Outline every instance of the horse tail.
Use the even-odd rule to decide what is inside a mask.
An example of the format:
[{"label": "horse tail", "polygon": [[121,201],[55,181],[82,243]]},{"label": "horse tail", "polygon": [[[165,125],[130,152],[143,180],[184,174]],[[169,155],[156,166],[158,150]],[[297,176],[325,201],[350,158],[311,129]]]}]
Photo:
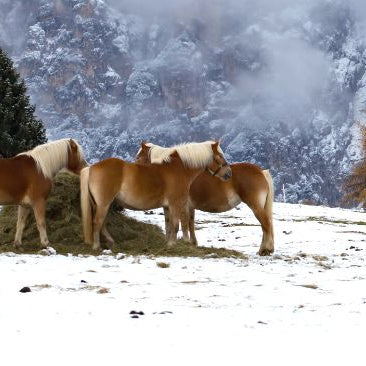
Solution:
[{"label": "horse tail", "polygon": [[272,177],[269,171],[270,170],[262,170],[263,174],[268,184],[268,192],[264,208],[266,212],[271,219],[272,222],[273,209],[274,191],[274,190]]},{"label": "horse tail", "polygon": [[93,235],[92,214],[92,210],[91,199],[89,189],[89,173],[90,167],[85,167],[87,168],[82,169],[80,173],[80,188],[81,210],[82,222],[84,238],[84,242],[91,245],[93,244]]}]

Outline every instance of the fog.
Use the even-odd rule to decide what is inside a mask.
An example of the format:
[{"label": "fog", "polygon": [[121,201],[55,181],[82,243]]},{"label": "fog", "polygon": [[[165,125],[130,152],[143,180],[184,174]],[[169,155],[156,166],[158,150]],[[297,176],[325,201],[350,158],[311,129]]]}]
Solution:
[{"label": "fog", "polygon": [[[235,76],[232,82],[237,93],[230,94],[244,110],[263,110],[262,119],[267,119],[271,115],[278,119],[289,123],[297,121],[302,122],[309,119],[314,109],[322,103],[321,95],[331,84],[335,77],[331,74],[332,58],[324,45],[328,34],[334,34],[346,26],[343,16],[348,12],[353,13],[353,18],[360,35],[364,34],[366,40],[366,2],[359,0],[225,0],[156,0],[147,2],[142,0],[108,0],[106,1],[123,12],[137,14],[148,22],[170,21],[187,25],[197,19],[204,25],[200,41],[212,47],[227,47],[227,41],[242,46],[244,59],[246,51],[257,54],[258,59]],[[319,36],[315,31],[319,29]]]},{"label": "fog", "polygon": [[[321,95],[330,85],[335,76],[331,74],[333,60],[323,43],[327,36],[345,26],[342,12],[352,12],[358,35],[366,40],[366,1],[360,0],[148,0],[105,0],[106,3],[126,14],[136,14],[147,24],[154,23],[163,27],[168,24],[180,24],[182,28],[191,26],[196,21],[201,27],[199,43],[216,50],[240,46],[241,52],[240,56],[248,65],[234,74],[234,79],[229,81],[234,86],[229,97],[236,101],[236,108],[257,113],[261,110],[263,120],[269,119],[271,115],[277,119],[292,123],[308,120],[315,107],[322,103]],[[20,47],[26,34],[24,15],[19,14],[19,2],[8,0],[0,0],[1,7],[0,14],[4,20],[0,22],[0,40],[13,54]]]}]

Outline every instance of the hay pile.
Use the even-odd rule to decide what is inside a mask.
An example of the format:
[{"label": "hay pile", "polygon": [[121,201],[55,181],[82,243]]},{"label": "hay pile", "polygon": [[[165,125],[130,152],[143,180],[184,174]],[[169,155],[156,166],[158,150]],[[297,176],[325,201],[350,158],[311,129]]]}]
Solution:
[{"label": "hay pile", "polygon": [[[165,237],[162,231],[158,226],[141,222],[123,215],[116,205],[112,205],[106,219],[107,228],[117,243],[112,249],[114,253],[121,252],[134,255],[183,256],[196,256],[203,257],[207,255],[212,255],[220,257],[243,257],[239,252],[229,250],[199,247],[194,247],[184,243],[178,243],[175,247],[167,249]],[[63,172],[55,178],[52,192],[47,202],[46,216],[47,232],[50,244],[60,254],[70,253],[75,254],[95,254],[89,246],[83,243],[83,239],[80,214],[79,178]],[[17,206],[4,206],[0,213],[0,252],[13,251],[17,252],[13,246],[17,216]],[[20,252],[27,253],[36,253],[40,250],[39,235],[32,211],[27,220],[27,224],[23,234],[23,246]]]}]

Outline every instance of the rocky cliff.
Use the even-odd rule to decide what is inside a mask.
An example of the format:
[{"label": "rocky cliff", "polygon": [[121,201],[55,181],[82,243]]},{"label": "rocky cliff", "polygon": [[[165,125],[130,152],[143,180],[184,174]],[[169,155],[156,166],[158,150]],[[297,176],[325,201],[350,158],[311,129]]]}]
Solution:
[{"label": "rocky cliff", "polygon": [[296,202],[304,200],[333,205],[341,203],[340,185],[352,162],[359,158],[357,122],[365,121],[366,81],[365,29],[363,20],[366,10],[361,2],[333,0],[298,2],[288,1],[181,0],[174,2],[159,0],[152,1],[74,0],[0,0],[0,45],[10,53],[26,82],[31,96],[51,138],[70,136],[78,138],[92,161],[113,155],[132,160],[142,139],[165,145],[188,141],[220,138],[225,151],[231,161],[246,160],[271,169],[275,182],[277,199],[282,201],[284,192],[288,201]]}]

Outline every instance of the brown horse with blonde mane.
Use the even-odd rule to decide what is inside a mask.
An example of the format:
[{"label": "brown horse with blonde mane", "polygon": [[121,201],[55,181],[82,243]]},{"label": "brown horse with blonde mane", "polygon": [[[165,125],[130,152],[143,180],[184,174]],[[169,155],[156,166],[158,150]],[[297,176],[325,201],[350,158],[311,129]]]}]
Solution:
[{"label": "brown horse with blonde mane", "polygon": [[188,205],[188,198],[190,186],[194,179],[205,169],[209,170],[212,174],[225,180],[230,179],[231,171],[224,157],[218,142],[208,141],[207,142],[178,145],[170,148],[163,148],[155,145],[148,148],[152,164],[144,165],[127,162],[117,158],[106,159],[82,170],[80,182],[81,196],[81,206],[84,237],[85,242],[93,245],[93,250],[98,250],[100,246],[100,230],[109,243],[114,243],[113,239],[105,228],[104,221],[110,205],[115,198],[122,207],[135,210],[144,210],[167,206],[169,210],[169,227],[167,231],[168,246],[172,246],[176,241],[180,221],[188,223],[189,218]]},{"label": "brown horse with blonde mane", "polygon": [[[243,202],[247,204],[254,214],[260,223],[263,232],[261,245],[258,253],[262,256],[271,254],[274,250],[274,237],[272,211],[273,201],[273,185],[272,178],[268,170],[263,170],[254,164],[246,163],[235,163],[230,165],[232,173],[232,179],[225,182],[214,178],[206,172],[201,173],[194,181],[190,187],[189,198],[189,225],[182,221],[183,239],[188,241],[188,228],[189,230],[191,243],[198,244],[195,234],[194,215],[195,209],[212,213],[228,211]],[[136,157],[136,162],[142,164],[150,164],[149,143],[142,143],[142,147],[139,151]],[[164,209],[166,223],[166,227],[169,227],[169,213]]]},{"label": "brown horse with blonde mane", "polygon": [[64,168],[78,175],[81,169],[87,165],[84,159],[82,150],[78,143],[73,139],[62,139],[37,146],[32,150],[17,155],[11,158],[0,158],[0,205],[19,205],[18,212],[17,226],[14,243],[15,247],[21,247],[22,235],[25,226],[26,220],[31,208],[33,209],[38,229],[40,235],[41,247],[45,248],[49,243],[46,230],[45,215],[46,201],[51,191],[53,178],[60,170]]}]

